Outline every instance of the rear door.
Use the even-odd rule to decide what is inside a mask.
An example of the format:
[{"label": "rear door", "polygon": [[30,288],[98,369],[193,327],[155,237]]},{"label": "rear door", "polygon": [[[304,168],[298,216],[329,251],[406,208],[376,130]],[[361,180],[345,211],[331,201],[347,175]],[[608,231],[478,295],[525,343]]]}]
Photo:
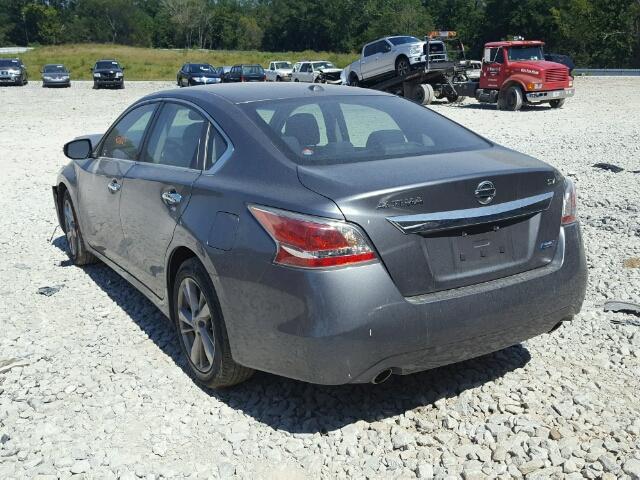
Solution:
[{"label": "rear door", "polygon": [[120,265],[124,262],[123,235],[119,213],[121,198],[125,188],[125,175],[133,166],[140,152],[145,133],[152,119],[157,103],[150,103],[132,109],[114,124],[97,148],[96,156],[78,164],[78,206],[81,212],[81,226],[84,237],[92,248]]},{"label": "rear door", "polygon": [[379,70],[378,61],[380,56],[379,47],[379,42],[375,42],[366,46],[363,51],[363,57],[361,61],[361,71],[363,79],[369,79],[377,75],[377,73]]},{"label": "rear door", "polygon": [[127,253],[127,270],[160,297],[165,293],[165,256],[177,223],[189,202],[193,183],[201,175],[204,150],[204,136],[209,124],[202,113],[195,107],[186,103],[166,102],[161,107],[143,148],[139,162],[126,173],[127,188],[121,199],[120,214]]}]

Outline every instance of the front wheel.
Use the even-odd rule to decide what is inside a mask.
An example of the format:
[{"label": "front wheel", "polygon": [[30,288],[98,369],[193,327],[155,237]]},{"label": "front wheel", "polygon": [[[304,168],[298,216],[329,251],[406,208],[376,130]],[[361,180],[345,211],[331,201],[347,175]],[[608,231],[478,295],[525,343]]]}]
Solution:
[{"label": "front wheel", "polygon": [[398,77],[404,77],[409,74],[410,69],[410,65],[409,60],[405,57],[400,57],[396,62],[396,73]]},{"label": "front wheel", "polygon": [[512,85],[506,89],[506,91],[501,94],[498,100],[498,109],[503,110],[513,111],[517,111],[521,109],[523,102],[523,95],[521,89],[517,85]]},{"label": "front wheel", "polygon": [[294,82],[299,82],[299,79],[295,78],[297,79],[294,79]]},{"label": "front wheel", "polygon": [[197,381],[208,387],[226,387],[241,383],[252,376],[253,370],[237,364],[232,357],[226,328],[209,274],[195,257],[183,262],[178,271],[173,286],[173,302],[172,315],[177,331],[182,351],[186,357],[190,372]]},{"label": "front wheel", "polygon": [[556,100],[551,100],[550,103],[551,108],[558,109],[558,108],[562,108],[565,102],[565,99],[558,99]]},{"label": "front wheel", "polygon": [[349,83],[350,86],[357,87],[359,86],[359,81],[358,77],[354,74],[350,77],[348,84]]},{"label": "front wheel", "polygon": [[281,82],[282,80],[280,76],[277,76],[275,81],[277,82]]},{"label": "front wheel", "polygon": [[80,266],[93,263],[97,260],[94,255],[87,251],[79,225],[77,221],[77,217],[68,191],[65,191],[63,199],[62,208],[63,218],[67,243],[67,252],[74,264]]}]

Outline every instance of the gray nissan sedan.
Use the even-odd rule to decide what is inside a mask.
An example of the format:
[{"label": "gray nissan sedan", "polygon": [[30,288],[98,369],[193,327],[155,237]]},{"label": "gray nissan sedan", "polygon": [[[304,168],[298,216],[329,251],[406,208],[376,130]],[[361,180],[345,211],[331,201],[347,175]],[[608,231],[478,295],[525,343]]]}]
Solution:
[{"label": "gray nissan sedan", "polygon": [[81,137],[66,144],[63,151],[73,160],[61,170],[53,190],[56,211],[67,239],[69,255],[78,266],[101,259],[149,298],[174,323],[192,375],[202,384],[215,387],[232,385],[247,380],[255,369],[318,384],[381,383],[392,374],[403,375],[483,355],[551,331],[580,311],[586,287],[586,263],[577,216],[575,185],[550,165],[492,143],[430,110],[395,96],[359,88],[282,83],[220,85],[159,92],[143,98],[127,109],[103,135]]}]

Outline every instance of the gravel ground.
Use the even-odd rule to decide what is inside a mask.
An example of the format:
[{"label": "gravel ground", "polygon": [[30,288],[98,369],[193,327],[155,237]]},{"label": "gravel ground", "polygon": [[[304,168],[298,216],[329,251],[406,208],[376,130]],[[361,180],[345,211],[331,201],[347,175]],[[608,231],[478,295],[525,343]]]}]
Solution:
[{"label": "gravel ground", "polygon": [[[92,91],[89,84],[79,82],[67,90],[44,90],[35,81],[24,88],[0,88],[4,124],[0,130],[0,150],[5,208],[0,236],[0,478],[254,478],[517,478],[640,478],[640,318],[621,313],[604,313],[601,306],[607,298],[640,302],[640,268],[623,268],[623,260],[640,256],[640,174],[630,172],[640,169],[640,78],[587,78],[576,81],[578,94],[561,111],[537,106],[518,113],[503,112],[468,101],[456,106],[436,105],[432,108],[502,144],[546,160],[575,179],[591,278],[583,313],[557,331],[482,358],[407,377],[394,377],[385,384],[322,388],[262,373],[232,391],[203,391],[186,375],[173,329],[150,303],[105,266],[71,267],[63,250],[65,242],[56,224],[49,187],[64,160],[61,145],[76,135],[103,131],[129,103],[149,92],[171,86],[167,83],[129,82],[125,91]],[[593,162],[614,162],[626,170],[617,174],[592,168]],[[51,297],[35,293],[42,286],[63,286]]]}]

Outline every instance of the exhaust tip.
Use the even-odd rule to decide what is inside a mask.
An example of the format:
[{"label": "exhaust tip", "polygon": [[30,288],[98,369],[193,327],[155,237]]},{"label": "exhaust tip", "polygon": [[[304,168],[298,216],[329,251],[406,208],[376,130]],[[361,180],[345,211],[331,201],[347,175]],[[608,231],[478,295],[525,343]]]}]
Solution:
[{"label": "exhaust tip", "polygon": [[382,383],[388,380],[392,374],[392,370],[391,369],[387,369],[382,371],[375,377],[374,377],[371,383],[377,385]]}]

